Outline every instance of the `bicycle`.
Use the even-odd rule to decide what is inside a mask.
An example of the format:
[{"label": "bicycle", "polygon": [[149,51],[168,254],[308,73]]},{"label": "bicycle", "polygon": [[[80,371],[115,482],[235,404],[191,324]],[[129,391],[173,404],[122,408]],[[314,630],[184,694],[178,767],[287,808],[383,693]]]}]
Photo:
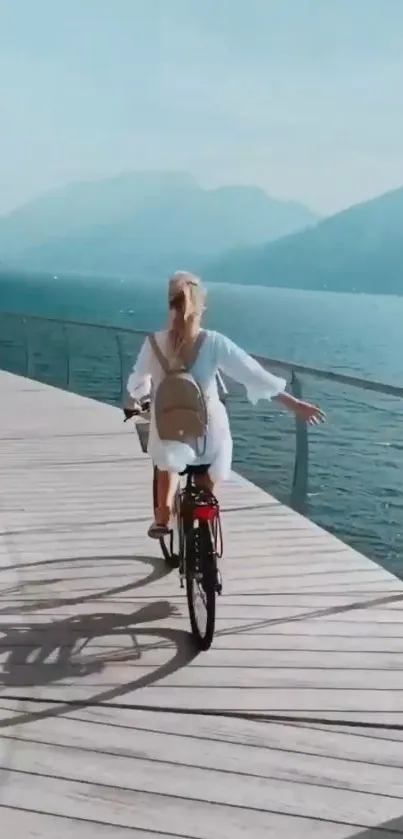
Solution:
[{"label": "bicycle", "polygon": [[[206,472],[210,468],[206,465],[202,467],[188,467],[180,477],[186,476],[186,484],[178,487],[174,504],[174,524],[169,534],[159,540],[164,561],[172,568],[178,568],[181,590],[186,586],[187,601],[192,635],[199,650],[204,651],[210,648],[214,636],[216,608],[216,596],[222,594],[222,580],[217,561],[223,556],[223,543],[219,503],[212,492],[197,485],[197,476]],[[126,420],[146,414],[149,409],[149,402],[144,402],[138,411],[124,410]],[[155,509],[157,505],[157,470],[154,466],[153,485],[153,504]],[[203,606],[203,616],[201,612],[199,606]]]}]

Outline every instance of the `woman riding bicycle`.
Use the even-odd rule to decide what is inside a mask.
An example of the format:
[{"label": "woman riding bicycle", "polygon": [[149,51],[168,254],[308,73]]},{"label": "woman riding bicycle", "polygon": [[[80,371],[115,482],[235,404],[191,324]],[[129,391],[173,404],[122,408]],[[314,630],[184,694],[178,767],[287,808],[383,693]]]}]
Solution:
[{"label": "woman riding bicycle", "polygon": [[[217,384],[217,375],[219,371],[245,386],[249,401],[255,405],[259,399],[275,400],[307,422],[317,424],[324,420],[324,414],[319,408],[297,399],[285,392],[286,381],[273,375],[227,337],[217,332],[201,329],[201,322],[205,309],[206,293],[200,280],[189,272],[176,272],[169,282],[168,302],[170,319],[169,326],[154,336],[157,346],[148,337],[144,342],[128,381],[127,388],[130,397],[126,405],[126,410],[135,410],[141,400],[150,393],[155,394],[166,374],[163,368],[163,359],[188,362],[188,368],[201,390],[205,401],[207,416],[206,432],[202,452],[188,442],[161,440],[157,430],[153,398],[151,398],[151,411],[148,452],[157,470],[157,504],[154,521],[147,532],[151,538],[160,538],[169,531],[173,505],[180,473],[190,466],[195,467],[197,483],[214,492],[215,483],[226,479],[230,476],[232,457],[232,440],[227,411],[220,400]],[[195,360],[189,364],[195,351]]]}]

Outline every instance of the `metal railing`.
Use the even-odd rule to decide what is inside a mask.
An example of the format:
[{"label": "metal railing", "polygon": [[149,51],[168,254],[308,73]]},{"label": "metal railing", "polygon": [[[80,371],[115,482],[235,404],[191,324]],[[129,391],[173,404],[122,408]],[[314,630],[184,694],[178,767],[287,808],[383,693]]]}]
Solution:
[{"label": "metal railing", "polygon": [[[124,397],[127,377],[146,334],[143,330],[106,326],[78,321],[2,312],[0,316],[0,368],[115,405],[120,405]],[[275,410],[266,408],[253,413],[254,431],[247,435],[242,431],[251,414],[241,390],[231,382],[227,382],[229,389],[229,411],[232,416],[235,440],[235,467],[271,491],[275,489],[266,474],[278,475],[280,471],[274,455],[282,450],[282,456],[289,458],[292,448],[292,478],[286,491],[283,474],[279,483],[284,500],[297,510],[305,512],[308,498],[309,445],[317,446],[317,436],[309,438],[306,426],[297,420],[295,426],[295,446],[290,446],[290,425],[283,421],[281,434],[274,435]],[[340,398],[336,401],[330,390],[336,383],[343,392],[343,399],[350,409],[350,415],[356,415],[363,407],[376,413],[373,425],[386,405],[375,400],[394,400],[385,407],[395,417],[398,428],[403,417],[403,387],[376,382],[335,372],[292,363],[288,361],[255,356],[263,366],[286,374],[291,392],[298,397],[312,398],[340,411]],[[273,443],[270,462],[262,467],[262,450],[267,441]],[[321,480],[325,481],[335,466],[335,460],[340,459],[340,451],[329,465],[329,471],[322,470]],[[324,451],[332,451],[333,443],[332,433],[328,431]],[[340,444],[342,457],[348,448],[350,441],[347,435]],[[361,403],[365,393],[374,395],[375,402]],[[330,512],[327,521],[321,523],[333,530]],[[348,392],[362,395],[351,399]],[[320,394],[315,389],[315,382],[320,385]]]},{"label": "metal railing", "polygon": [[[31,315],[0,313],[0,323],[2,334],[0,341],[0,362],[3,366],[10,362],[10,349],[21,353],[14,371],[27,377],[37,379],[99,399],[117,404],[122,402],[129,369],[142,341],[146,335],[146,331],[93,324],[86,322]],[[308,479],[308,436],[305,424],[296,421],[296,449],[289,504],[302,510],[306,499]],[[301,382],[289,363],[278,360],[268,360],[260,358],[260,363],[290,373],[290,389],[297,397],[302,395]],[[97,362],[94,369],[94,355],[89,348],[91,334],[96,342]],[[12,327],[12,336],[5,338],[4,322],[6,318]],[[117,379],[112,373],[110,364],[117,361]],[[117,388],[111,394],[109,384],[111,379],[117,382]],[[82,380],[81,371],[84,362],[85,381]],[[86,346],[80,341],[84,333]]]}]

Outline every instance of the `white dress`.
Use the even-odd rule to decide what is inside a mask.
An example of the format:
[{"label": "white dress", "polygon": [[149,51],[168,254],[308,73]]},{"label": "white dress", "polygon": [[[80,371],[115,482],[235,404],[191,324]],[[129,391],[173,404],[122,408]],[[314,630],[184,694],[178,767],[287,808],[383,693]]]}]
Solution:
[{"label": "white dress", "polygon": [[[152,404],[151,413],[148,452],[154,464],[162,470],[181,472],[189,465],[208,464],[210,477],[215,481],[226,480],[230,475],[232,459],[232,439],[227,412],[219,397],[216,375],[220,372],[245,386],[249,401],[254,405],[261,399],[270,400],[284,391],[287,382],[267,371],[255,360],[228,338],[220,333],[206,330],[206,337],[196,360],[191,369],[191,373],[203,391],[208,410],[208,427],[205,448],[202,456],[197,456],[194,450],[186,443],[164,442],[160,440],[156,428]],[[127,390],[131,397],[138,400],[151,393],[151,383],[155,392],[164,374],[147,337],[141,349],[127,384]],[[165,330],[156,334],[156,339],[165,356],[169,331]]]}]

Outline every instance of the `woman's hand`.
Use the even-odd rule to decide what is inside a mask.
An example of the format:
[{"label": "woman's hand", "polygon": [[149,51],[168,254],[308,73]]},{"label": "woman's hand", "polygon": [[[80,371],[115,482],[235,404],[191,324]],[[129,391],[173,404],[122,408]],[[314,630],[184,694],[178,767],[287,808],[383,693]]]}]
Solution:
[{"label": "woman's hand", "polygon": [[125,422],[128,420],[141,413],[141,407],[139,403],[134,399],[130,397],[127,401],[123,409],[123,411],[125,418]]},{"label": "woman's hand", "polygon": [[126,402],[124,409],[126,411],[139,411],[140,409],[140,405],[138,401],[131,397],[129,397]]},{"label": "woman's hand", "polygon": [[298,399],[286,392],[282,392],[275,399],[286,408],[291,411],[303,421],[313,425],[318,425],[324,423],[326,419],[324,412],[318,407]]},{"label": "woman's hand", "polygon": [[294,410],[299,419],[306,422],[311,425],[318,425],[323,423],[326,421],[326,417],[323,411],[318,407],[309,403],[299,400],[297,400]]}]

